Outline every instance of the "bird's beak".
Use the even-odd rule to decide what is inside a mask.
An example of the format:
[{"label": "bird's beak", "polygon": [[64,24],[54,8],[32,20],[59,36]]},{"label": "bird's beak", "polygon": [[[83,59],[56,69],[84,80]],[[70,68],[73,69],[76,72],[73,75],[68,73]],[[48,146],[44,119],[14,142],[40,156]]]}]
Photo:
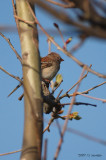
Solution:
[{"label": "bird's beak", "polygon": [[62,59],[61,57],[61,61],[65,61]]}]

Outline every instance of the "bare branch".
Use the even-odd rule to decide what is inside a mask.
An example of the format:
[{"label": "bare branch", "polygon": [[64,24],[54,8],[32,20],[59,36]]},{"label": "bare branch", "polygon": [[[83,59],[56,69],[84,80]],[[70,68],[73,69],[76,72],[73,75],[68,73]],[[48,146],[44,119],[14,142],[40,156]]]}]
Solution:
[{"label": "bare branch", "polygon": [[47,144],[48,140],[46,139],[45,138],[44,147],[44,156],[43,160],[47,160]]},{"label": "bare branch", "polygon": [[[75,101],[76,94],[78,90],[79,86],[81,82],[79,83],[78,84],[75,90],[73,98],[72,98],[70,106],[68,112],[67,116],[65,120],[63,128],[61,133],[61,137],[59,141],[58,146],[56,150],[55,157],[54,155],[54,160],[56,160],[59,154],[63,140],[63,137],[67,128],[68,121],[69,117],[68,115],[71,113],[73,105]],[[85,68],[83,68],[80,78],[81,79],[85,71]]]},{"label": "bare branch", "polygon": [[10,43],[10,39],[6,38],[0,31],[0,35],[7,41],[11,48],[14,52],[15,53],[17,58],[18,58],[22,65],[22,60],[20,56],[13,46],[11,42]]},{"label": "bare branch", "polygon": [[3,156],[15,153],[20,152],[23,150],[21,149],[19,150],[18,150],[6,153],[0,154],[0,156]]},{"label": "bare branch", "polygon": [[13,78],[17,80],[22,83],[22,80],[18,77],[13,75],[8,72],[3,68],[0,66],[0,69],[7,74]]},{"label": "bare branch", "polygon": [[49,128],[52,123],[53,122],[55,118],[53,116],[49,121],[47,127],[43,130],[43,134],[47,129],[48,131],[49,133],[50,131],[50,129]]},{"label": "bare branch", "polygon": [[56,98],[57,99],[58,99],[63,90],[64,89],[61,89]]},{"label": "bare branch", "polygon": [[[97,87],[101,86],[106,83],[106,81],[103,82],[85,91],[79,92],[76,93],[76,95],[84,94],[88,94],[88,92],[92,90],[97,88]],[[61,99],[64,97],[69,97],[69,98],[73,96],[73,94],[68,94],[68,92],[74,88],[79,82],[76,83],[64,94],[60,97],[58,98]],[[82,78],[82,79],[86,77],[87,75],[86,73]]]},{"label": "bare branch", "polygon": [[17,99],[21,101],[24,96],[24,94],[23,94]]},{"label": "bare branch", "polygon": [[[79,83],[85,78],[86,78],[88,74],[88,70],[87,73],[79,80],[70,88],[67,92],[60,97],[59,96],[59,100],[66,96],[66,97],[70,97],[70,95],[68,93]],[[91,67],[93,65],[90,65],[90,69]]]},{"label": "bare branch", "polygon": [[[14,2],[14,0],[12,0],[13,12],[16,17],[17,15],[16,6]],[[18,33],[19,35],[19,24],[18,19],[15,18],[15,20],[17,28]]]},{"label": "bare branch", "polygon": [[69,132],[77,135],[82,137],[83,138],[87,139],[94,142],[101,144],[106,146],[106,140],[103,140],[95,137],[87,134],[85,133],[72,128],[67,128],[67,132]]},{"label": "bare branch", "polygon": [[94,97],[84,94],[79,93],[79,95],[81,95],[91,99],[93,99],[101,101],[104,103],[106,103],[106,99],[103,99]]},{"label": "bare branch", "polygon": [[66,44],[62,33],[60,29],[58,24],[56,23],[54,23],[54,25],[57,29],[63,42],[64,46],[65,50],[66,48]]},{"label": "bare branch", "polygon": [[56,91],[63,81],[63,79],[56,87],[55,89],[54,88],[51,94],[55,94],[53,93]]},{"label": "bare branch", "polygon": [[[66,130],[66,131],[74,134],[78,136],[82,136],[81,137],[89,140],[95,142],[106,146],[106,140],[101,139],[97,138],[85,133],[80,131],[73,128],[69,128],[69,126]],[[55,126],[56,128],[57,124],[55,123],[53,123],[52,126],[54,127]],[[48,120],[46,119],[43,120],[47,123],[48,123]],[[60,128],[61,126],[61,130],[63,126],[61,124]]]},{"label": "bare branch", "polygon": [[21,86],[22,86],[22,83],[20,83],[20,84],[16,86],[8,96],[8,97],[12,94]]},{"label": "bare branch", "polygon": [[62,136],[61,131],[61,127],[59,123],[58,119],[56,119],[56,125],[57,125],[60,137]]},{"label": "bare branch", "polygon": [[84,43],[87,37],[86,36],[82,38],[81,38],[79,43],[78,43],[74,46],[71,48],[69,52],[73,53],[74,52],[80,48]]},{"label": "bare branch", "polygon": [[101,86],[106,83],[106,81],[105,81],[101,83],[85,91],[81,92],[81,94],[88,94],[88,92],[99,87],[100,86]]},{"label": "bare branch", "polygon": [[[19,17],[16,15],[14,15],[15,19],[17,19],[27,24],[35,24],[35,21],[29,21],[25,20],[20,17]],[[34,27],[34,26],[33,25],[33,27]]]},{"label": "bare branch", "polygon": [[[97,105],[89,103],[81,102],[74,102],[73,106],[74,105],[87,105],[88,107],[88,105],[96,107]],[[60,106],[70,105],[72,103],[61,103]]]},{"label": "bare branch", "polygon": [[45,30],[41,25],[36,17],[33,12],[31,8],[30,9],[30,5],[29,7],[34,18],[36,22],[39,26],[40,28],[45,34],[48,38],[57,48],[58,49],[60,50],[73,60],[81,67],[83,68],[84,66],[85,70],[86,70],[98,76],[98,77],[105,78],[106,78],[106,75],[104,75],[93,70],[85,64],[80,61],[76,58],[69,52],[60,47],[54,40]]},{"label": "bare branch", "polygon": [[[92,26],[88,27],[80,23],[79,24],[77,19],[77,21],[75,21],[66,14],[66,12],[60,11],[59,9],[59,11],[49,5],[43,1],[35,0],[34,0],[36,3],[38,5],[47,12],[52,15],[56,18],[67,24],[72,25],[80,29],[80,31],[90,36],[94,36],[100,38],[105,38],[106,40],[106,34],[105,30],[102,29],[98,27],[96,28],[97,27],[93,28]],[[82,4],[81,2],[80,4]]]},{"label": "bare branch", "polygon": [[[64,4],[51,0],[45,0],[47,1],[58,6],[65,8],[72,8],[76,5],[72,2],[71,2],[68,4]],[[33,1],[34,3],[34,0],[30,0]],[[36,1],[35,0],[35,2],[36,2]]]}]

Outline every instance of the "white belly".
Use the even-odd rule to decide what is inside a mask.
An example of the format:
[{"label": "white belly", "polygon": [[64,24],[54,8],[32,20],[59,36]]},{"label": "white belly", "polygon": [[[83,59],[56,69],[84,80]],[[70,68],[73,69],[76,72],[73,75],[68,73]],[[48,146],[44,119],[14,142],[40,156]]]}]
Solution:
[{"label": "white belly", "polygon": [[48,67],[43,69],[42,72],[42,78],[45,79],[46,79],[51,81],[55,76],[60,68],[60,63],[57,67],[57,65]]}]

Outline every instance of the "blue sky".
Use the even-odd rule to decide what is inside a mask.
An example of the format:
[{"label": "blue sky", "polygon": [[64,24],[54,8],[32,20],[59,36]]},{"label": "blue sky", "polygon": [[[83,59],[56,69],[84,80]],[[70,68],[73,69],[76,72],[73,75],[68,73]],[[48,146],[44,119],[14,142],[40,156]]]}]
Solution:
[{"label": "blue sky", "polygon": [[[23,133],[24,119],[24,111],[23,100],[18,102],[18,97],[23,93],[23,89],[21,88],[16,91],[9,99],[7,96],[18,83],[15,79],[13,79],[1,71],[0,72],[0,153],[3,153],[21,149]],[[106,109],[106,104],[99,101],[80,96],[76,96],[76,102],[85,102],[90,103],[97,104],[97,107],[87,106],[74,106],[72,111],[78,111],[80,116],[83,118],[79,121],[73,120],[68,122],[68,127],[79,131],[102,140],[106,141],[106,115],[105,117]],[[59,155],[58,160],[71,160],[83,160],[92,158],[94,160],[106,160],[106,146],[87,139],[83,137],[77,135],[70,132],[66,132],[64,138],[60,154]],[[90,38],[85,41],[83,46],[77,51],[73,55],[77,58],[88,65],[92,64],[92,69],[100,72],[106,75],[106,41],[101,40],[96,38]],[[61,52],[52,44],[52,50],[60,54],[64,61],[61,65],[61,68],[59,72],[63,77],[63,82],[61,86],[56,90],[55,97],[61,89],[63,89],[63,94],[78,80],[82,70],[78,65],[65,55]],[[21,66],[14,53],[10,47],[4,39],[0,36],[0,65],[9,72],[21,78],[22,76]],[[44,135],[44,141],[47,137],[48,141],[48,145],[47,152],[48,153],[47,160],[52,160],[56,151],[60,136],[57,128],[55,122],[50,128],[50,132],[46,132]],[[13,16],[13,11],[11,1],[4,0],[1,2],[0,9],[1,13],[0,20],[0,26],[8,25],[15,26],[15,22]],[[47,14],[39,8],[37,8],[37,16],[40,22],[45,29],[50,29],[55,30],[53,23],[55,22],[59,24],[61,30],[67,30],[67,26],[59,22],[54,18]],[[79,91],[83,91],[88,89],[106,80],[97,77],[89,73],[87,77],[82,82],[80,86]],[[16,32],[3,32],[6,37],[10,38],[13,45],[20,55],[21,55],[20,43],[18,35]],[[39,45],[41,57],[47,55],[48,51],[47,37],[39,32]],[[104,85],[90,92],[89,95],[101,98],[106,99],[106,85]],[[71,36],[73,37],[72,42],[68,45],[68,49],[72,48],[79,40],[70,30],[70,34],[64,36],[65,40]],[[18,160],[20,156],[20,153],[0,157],[0,160]],[[55,40],[63,47],[62,41],[57,31],[56,36],[51,33]],[[71,101],[71,99],[65,98],[60,102],[67,103]],[[50,115],[44,115],[45,120],[50,120]],[[68,105],[64,109],[64,114],[66,114],[68,110]],[[63,120],[58,120],[62,127],[64,123]],[[80,154],[86,154],[86,157],[79,157]],[[102,156],[100,157],[94,156],[98,154]],[[44,127],[48,124],[45,122]],[[74,92],[74,89],[70,92],[70,93]]]}]

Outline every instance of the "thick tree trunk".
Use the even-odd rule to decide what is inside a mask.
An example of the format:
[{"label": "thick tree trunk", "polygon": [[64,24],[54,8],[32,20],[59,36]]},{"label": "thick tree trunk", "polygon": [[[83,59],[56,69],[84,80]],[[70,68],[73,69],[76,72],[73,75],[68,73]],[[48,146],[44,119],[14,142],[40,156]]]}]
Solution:
[{"label": "thick tree trunk", "polygon": [[[22,149],[21,160],[40,160],[41,158],[42,135],[43,127],[43,114],[42,103],[41,90],[40,61],[40,57],[38,49],[38,38],[37,29],[35,24],[31,24],[29,25],[24,22],[20,21],[19,22],[19,35],[21,44],[22,56],[23,71],[24,99],[25,115],[24,130],[23,145]],[[25,0],[16,0],[16,8],[18,17],[22,18],[23,20],[30,21],[34,21],[34,20],[30,11],[28,5]],[[31,6],[33,10],[34,10],[34,6]]]}]

